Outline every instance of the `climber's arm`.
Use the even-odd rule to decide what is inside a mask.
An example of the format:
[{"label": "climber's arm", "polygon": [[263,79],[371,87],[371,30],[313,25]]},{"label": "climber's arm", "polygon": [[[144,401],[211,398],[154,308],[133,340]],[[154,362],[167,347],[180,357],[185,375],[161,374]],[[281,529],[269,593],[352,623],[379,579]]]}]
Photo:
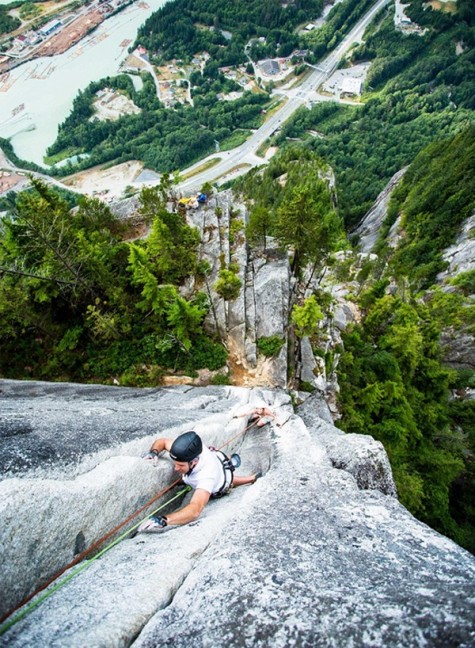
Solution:
[{"label": "climber's arm", "polygon": [[179,510],[166,516],[168,525],[183,525],[195,521],[199,517],[210,498],[210,493],[203,489],[195,489],[195,491],[191,499],[190,503]]}]

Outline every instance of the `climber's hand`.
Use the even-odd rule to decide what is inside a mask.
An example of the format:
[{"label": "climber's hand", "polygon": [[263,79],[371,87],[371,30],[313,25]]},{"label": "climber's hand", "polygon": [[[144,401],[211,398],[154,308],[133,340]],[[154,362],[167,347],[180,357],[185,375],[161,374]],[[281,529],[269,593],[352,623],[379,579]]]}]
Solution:
[{"label": "climber's hand", "polygon": [[153,466],[156,466],[158,462],[159,452],[156,450],[151,450],[143,457],[145,460],[151,462]]},{"label": "climber's hand", "polygon": [[166,517],[160,516],[151,516],[140,525],[138,529],[138,533],[156,533],[162,531],[167,525],[167,521]]}]

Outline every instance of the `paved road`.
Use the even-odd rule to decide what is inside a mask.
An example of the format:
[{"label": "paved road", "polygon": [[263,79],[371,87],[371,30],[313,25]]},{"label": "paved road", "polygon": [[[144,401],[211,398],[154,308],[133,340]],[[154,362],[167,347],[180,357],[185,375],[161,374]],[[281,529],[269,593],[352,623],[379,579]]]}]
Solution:
[{"label": "paved road", "polygon": [[[287,99],[280,108],[270,116],[262,126],[242,145],[230,151],[213,154],[190,167],[182,172],[186,175],[201,167],[207,162],[215,160],[217,162],[211,167],[198,173],[180,184],[178,188],[184,194],[199,190],[206,182],[214,183],[234,177],[254,166],[262,165],[265,161],[255,153],[261,144],[271,137],[292,115],[296,110],[307,102],[309,98],[316,99],[316,89],[330,77],[337,67],[340,60],[355,42],[361,41],[366,28],[380,9],[389,4],[393,0],[378,0],[373,6],[360,20],[333,52],[328,55],[323,61],[313,68],[311,72],[299,86],[293,89],[276,91],[276,95],[283,95]],[[54,185],[64,187],[60,181],[38,173],[32,173],[32,175],[50,180]],[[2,160],[0,155],[0,166],[13,170],[20,171],[12,164]],[[158,180],[152,183],[143,183],[148,186],[158,184]],[[70,190],[75,191],[72,187],[66,187]]]},{"label": "paved road", "polygon": [[[311,95],[314,99],[317,88],[330,77],[337,67],[340,60],[355,42],[361,41],[366,28],[380,10],[392,0],[378,0],[374,6],[367,12],[332,53],[327,56],[297,88],[280,92],[286,95],[287,101],[279,110],[272,114],[266,122],[241,146],[225,153],[214,154],[196,164],[185,171],[187,173],[213,159],[221,159],[217,164],[180,184],[179,188],[184,193],[199,189],[206,182],[214,182],[220,178],[224,178],[240,165],[244,165],[241,172],[245,171],[251,166],[263,165],[264,160],[256,155],[256,151],[262,143],[266,140],[300,107],[306,103]],[[236,170],[234,174],[238,175],[240,171]]]}]

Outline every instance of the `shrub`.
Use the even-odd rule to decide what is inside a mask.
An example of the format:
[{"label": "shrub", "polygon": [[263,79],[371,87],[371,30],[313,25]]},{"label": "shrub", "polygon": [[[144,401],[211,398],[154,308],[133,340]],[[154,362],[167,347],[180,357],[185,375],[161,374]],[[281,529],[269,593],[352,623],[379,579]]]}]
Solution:
[{"label": "shrub", "polygon": [[219,273],[219,277],[214,286],[215,291],[224,299],[228,301],[234,300],[238,297],[242,283],[239,277],[231,270],[223,269]]},{"label": "shrub", "polygon": [[228,385],[230,384],[230,380],[228,375],[218,374],[211,378],[210,383],[212,385],[218,386],[223,385]]},{"label": "shrub", "polygon": [[451,280],[450,283],[455,286],[460,288],[462,292],[465,296],[475,293],[475,270],[469,270],[461,273]]},{"label": "shrub", "polygon": [[272,357],[278,354],[285,342],[284,338],[277,335],[271,335],[273,336],[264,337],[257,339],[257,347],[260,352],[267,357]]},{"label": "shrub", "polygon": [[308,392],[310,393],[314,392],[316,388],[310,383],[305,381],[300,381],[299,387],[300,391]]}]

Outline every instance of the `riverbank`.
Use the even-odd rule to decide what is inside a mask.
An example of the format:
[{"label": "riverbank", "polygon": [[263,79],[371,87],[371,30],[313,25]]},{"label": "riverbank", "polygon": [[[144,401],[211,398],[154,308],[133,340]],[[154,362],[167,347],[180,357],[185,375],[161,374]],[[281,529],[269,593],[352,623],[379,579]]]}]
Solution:
[{"label": "riverbank", "polygon": [[148,0],[135,2],[97,26],[93,34],[86,37],[62,54],[31,60],[10,71],[6,84],[0,82],[0,98],[2,106],[2,114],[0,120],[0,137],[10,140],[17,157],[44,166],[43,158],[47,149],[56,139],[58,126],[70,113],[75,97],[93,81],[118,74],[121,63],[128,57],[128,48],[135,38],[139,28],[149,16],[163,6],[167,0]]},{"label": "riverbank", "polygon": [[0,58],[0,81],[2,75],[32,60],[43,57],[48,57],[63,54],[90,34],[100,25],[138,0],[116,0],[118,6],[101,5],[100,1],[95,5],[91,5],[78,14],[64,14],[62,10],[50,15],[50,21],[44,26],[35,31],[31,30],[31,25],[27,23],[16,31],[13,47]]}]

